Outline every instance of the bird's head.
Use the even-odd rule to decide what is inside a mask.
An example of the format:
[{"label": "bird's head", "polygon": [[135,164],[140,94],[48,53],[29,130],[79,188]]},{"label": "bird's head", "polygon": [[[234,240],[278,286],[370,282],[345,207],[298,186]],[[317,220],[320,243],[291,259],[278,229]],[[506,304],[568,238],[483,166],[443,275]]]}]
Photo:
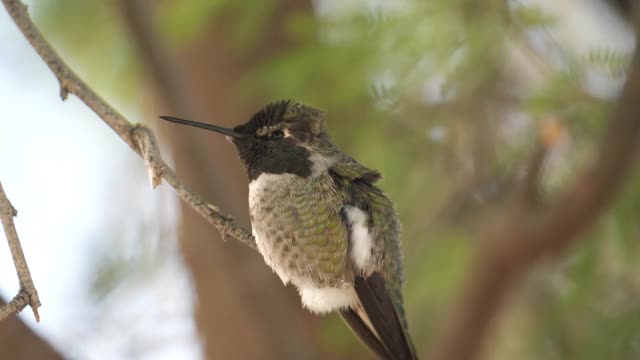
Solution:
[{"label": "bird's head", "polygon": [[247,122],[230,129],[208,124],[166,116],[160,116],[165,120],[201,128],[224,134],[237,148],[239,155],[247,170],[250,180],[257,178],[261,173],[281,174],[288,173],[306,177],[312,174],[314,163],[313,155],[318,153],[322,148],[326,148],[331,141],[325,132],[323,124],[326,112],[313,107],[292,101],[287,100],[270,103],[252,116]]}]

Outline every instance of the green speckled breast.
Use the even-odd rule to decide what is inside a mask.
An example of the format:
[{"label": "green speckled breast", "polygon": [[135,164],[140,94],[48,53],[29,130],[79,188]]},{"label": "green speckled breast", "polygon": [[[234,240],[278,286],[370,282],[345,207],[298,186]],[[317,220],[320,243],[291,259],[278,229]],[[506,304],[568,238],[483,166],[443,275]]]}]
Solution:
[{"label": "green speckled breast", "polygon": [[317,286],[341,286],[352,279],[347,262],[348,240],[347,230],[341,219],[340,211],[344,203],[343,195],[337,191],[331,178],[324,174],[308,178],[303,178],[290,174],[275,175],[271,174],[261,174],[257,179],[251,182],[249,201],[252,226],[258,247],[266,262],[281,278],[285,283],[290,282],[298,285],[310,282]]}]

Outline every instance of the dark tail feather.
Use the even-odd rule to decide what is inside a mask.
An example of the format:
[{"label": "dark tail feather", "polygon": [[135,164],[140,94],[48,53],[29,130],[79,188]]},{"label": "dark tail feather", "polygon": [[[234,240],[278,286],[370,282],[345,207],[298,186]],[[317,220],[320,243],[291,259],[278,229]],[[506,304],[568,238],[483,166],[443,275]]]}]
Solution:
[{"label": "dark tail feather", "polygon": [[367,346],[378,356],[383,359],[393,359],[385,347],[380,341],[355,310],[349,308],[345,310],[340,311],[340,314],[345,321],[361,340]]},{"label": "dark tail feather", "polygon": [[376,332],[380,341],[388,351],[392,359],[403,360],[413,360],[417,359],[416,353],[409,336],[399,319],[397,311],[386,290],[384,278],[378,273],[374,273],[366,279],[358,276],[355,280],[355,289],[363,308]]}]

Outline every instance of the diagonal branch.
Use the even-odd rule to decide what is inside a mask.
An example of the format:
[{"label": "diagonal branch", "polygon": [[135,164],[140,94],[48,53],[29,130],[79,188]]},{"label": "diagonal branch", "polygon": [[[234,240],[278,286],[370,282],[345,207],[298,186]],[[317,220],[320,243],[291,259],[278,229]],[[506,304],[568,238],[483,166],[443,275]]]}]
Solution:
[{"label": "diagonal branch", "polygon": [[17,214],[17,212],[10,202],[0,183],[0,219],[3,225],[14,263],[19,280],[20,290],[18,294],[7,304],[0,308],[0,320],[21,311],[28,305],[32,308],[36,321],[40,320],[37,308],[41,306],[37,291],[35,287],[18,237],[13,219]]},{"label": "diagonal branch", "polygon": [[143,158],[149,172],[151,183],[154,188],[163,180],[172,187],[180,198],[219,230],[224,238],[233,237],[249,247],[256,249],[255,241],[251,234],[237,225],[234,219],[224,213],[214,205],[207,203],[180,181],[173,170],[162,160],[154,135],[149,128],[141,124],[133,124],[126,119],[116,110],[101,98],[72,71],[46,41],[28,16],[27,8],[20,0],[2,0],[9,14],[32,46],[58,79],[61,87],[60,93],[63,101],[70,92],[75,95],[90,108],[139,155]]},{"label": "diagonal branch", "polygon": [[[520,198],[502,214],[501,218],[481,240],[467,280],[459,298],[446,322],[431,359],[474,359],[480,356],[482,345],[492,321],[509,292],[523,275],[542,259],[561,255],[570,248],[608,206],[614,197],[621,189],[634,163],[640,144],[640,55],[638,50],[630,67],[623,93],[609,121],[609,125],[595,162],[576,176],[575,181],[548,207],[535,207]],[[533,171],[530,176],[538,176]]]}]

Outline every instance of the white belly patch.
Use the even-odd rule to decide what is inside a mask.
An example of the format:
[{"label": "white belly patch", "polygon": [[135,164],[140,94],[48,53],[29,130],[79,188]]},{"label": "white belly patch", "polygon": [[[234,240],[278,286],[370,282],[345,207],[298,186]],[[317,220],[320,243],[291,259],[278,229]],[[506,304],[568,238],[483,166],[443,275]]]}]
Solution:
[{"label": "white belly patch", "polygon": [[358,298],[353,287],[349,286],[344,288],[330,287],[316,287],[312,285],[302,285],[298,287],[303,306],[312,312],[318,314],[323,314],[344,309],[351,307],[355,307],[358,302]]}]

